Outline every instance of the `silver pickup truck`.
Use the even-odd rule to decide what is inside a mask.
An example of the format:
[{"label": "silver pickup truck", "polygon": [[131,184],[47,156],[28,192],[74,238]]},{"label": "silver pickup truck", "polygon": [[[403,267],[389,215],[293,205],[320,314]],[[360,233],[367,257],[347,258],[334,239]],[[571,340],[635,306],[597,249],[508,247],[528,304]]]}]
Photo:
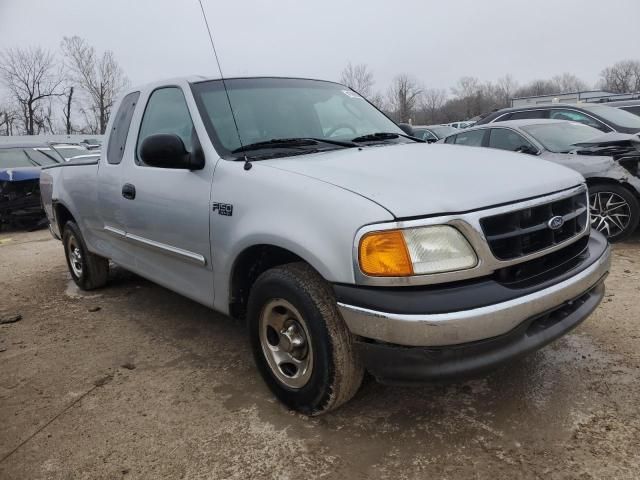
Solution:
[{"label": "silver pickup truck", "polygon": [[603,236],[590,230],[587,193],[580,174],[552,163],[508,152],[427,144],[411,137],[358,94],[338,83],[290,78],[211,79],[196,77],[170,80],[129,90],[112,115],[102,156],[97,160],[86,159],[44,169],[41,174],[42,200],[55,237],[62,240],[71,276],[82,289],[93,289],[107,284],[110,261],[220,312],[245,320],[257,367],[276,396],[289,407],[307,414],[318,414],[338,407],[355,395],[367,370],[381,382],[406,384],[479,373],[541,347],[566,333],[587,317],[601,301],[610,264],[609,246]]}]

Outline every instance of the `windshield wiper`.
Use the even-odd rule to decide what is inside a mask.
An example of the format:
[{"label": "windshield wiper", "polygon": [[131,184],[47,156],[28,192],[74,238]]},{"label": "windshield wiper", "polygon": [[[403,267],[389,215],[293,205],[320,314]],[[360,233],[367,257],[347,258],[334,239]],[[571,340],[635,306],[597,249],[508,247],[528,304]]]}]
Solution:
[{"label": "windshield wiper", "polygon": [[322,143],[349,148],[357,147],[358,145],[353,142],[310,137],[301,137],[297,138],[285,138],[273,139],[266,141],[258,142],[240,147],[232,151],[231,153],[238,153],[255,150],[285,148],[293,148],[311,146],[315,146]]},{"label": "windshield wiper", "polygon": [[352,142],[360,142],[375,141],[388,140],[395,139],[401,137],[409,139],[414,141],[423,143],[424,141],[415,137],[399,133],[385,132],[376,132],[351,139]]}]

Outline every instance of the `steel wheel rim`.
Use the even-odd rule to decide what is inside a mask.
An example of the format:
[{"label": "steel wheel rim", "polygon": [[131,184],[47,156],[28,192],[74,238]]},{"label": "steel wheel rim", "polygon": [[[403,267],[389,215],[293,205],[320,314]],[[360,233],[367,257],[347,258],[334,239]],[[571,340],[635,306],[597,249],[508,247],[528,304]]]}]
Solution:
[{"label": "steel wheel rim", "polygon": [[83,270],[83,263],[82,254],[78,244],[74,236],[71,236],[68,243],[69,259],[69,263],[74,274],[79,278],[82,276]]},{"label": "steel wheel rim", "polygon": [[618,235],[627,229],[631,221],[631,208],[627,201],[617,193],[604,191],[595,193],[590,195],[590,206],[591,226],[602,233],[609,237]]},{"label": "steel wheel rim", "polygon": [[305,386],[310,379],[313,369],[313,350],[308,328],[302,316],[292,304],[283,299],[272,299],[262,309],[259,321],[259,337],[263,354],[271,371],[282,384],[291,389],[299,389]]}]

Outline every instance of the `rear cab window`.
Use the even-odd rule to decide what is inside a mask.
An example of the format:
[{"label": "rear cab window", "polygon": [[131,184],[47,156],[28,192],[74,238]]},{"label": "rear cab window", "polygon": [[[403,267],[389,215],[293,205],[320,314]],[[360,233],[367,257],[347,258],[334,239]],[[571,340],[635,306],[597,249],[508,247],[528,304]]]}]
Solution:
[{"label": "rear cab window", "polygon": [[107,162],[110,164],[117,164],[121,163],[132,118],[140,93],[141,92],[132,92],[125,96],[121,103],[113,123],[110,134],[107,149]]}]

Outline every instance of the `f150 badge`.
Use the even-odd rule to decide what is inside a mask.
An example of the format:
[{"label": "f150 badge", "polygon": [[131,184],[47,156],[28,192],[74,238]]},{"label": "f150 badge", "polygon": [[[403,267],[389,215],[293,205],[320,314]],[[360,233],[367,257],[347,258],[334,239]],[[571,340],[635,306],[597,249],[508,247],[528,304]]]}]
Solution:
[{"label": "f150 badge", "polygon": [[212,205],[212,211],[215,212],[217,211],[219,215],[228,216],[232,216],[233,212],[233,205],[229,204],[214,202]]}]

